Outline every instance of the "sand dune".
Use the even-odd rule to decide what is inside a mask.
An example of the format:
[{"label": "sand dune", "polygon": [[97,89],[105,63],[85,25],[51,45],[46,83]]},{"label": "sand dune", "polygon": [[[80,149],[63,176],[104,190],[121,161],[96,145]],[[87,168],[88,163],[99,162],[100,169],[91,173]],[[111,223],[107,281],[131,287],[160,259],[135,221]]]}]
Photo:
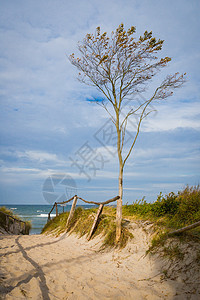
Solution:
[{"label": "sand dune", "polygon": [[178,299],[182,300],[187,299],[200,299],[200,290],[198,282],[198,273],[196,278],[190,280],[191,284],[185,282],[181,276],[175,279],[164,279],[162,271],[164,262],[157,257],[149,255],[145,256],[145,251],[147,250],[150,236],[144,228],[136,223],[133,226],[134,239],[122,250],[114,250],[99,252],[100,243],[100,239],[94,239],[89,242],[84,238],[79,239],[73,235],[64,235],[58,238],[44,235],[21,236],[5,235],[0,235],[0,243],[1,269],[0,274],[1,286],[0,290],[2,299],[88,299],[132,299],[136,300],[145,299]]}]

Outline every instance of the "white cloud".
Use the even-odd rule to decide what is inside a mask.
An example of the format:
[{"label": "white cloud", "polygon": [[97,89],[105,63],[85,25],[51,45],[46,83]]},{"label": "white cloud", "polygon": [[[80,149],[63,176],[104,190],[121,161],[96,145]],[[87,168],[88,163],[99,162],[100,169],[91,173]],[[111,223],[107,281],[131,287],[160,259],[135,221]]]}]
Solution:
[{"label": "white cloud", "polygon": [[28,168],[12,167],[5,167],[1,168],[1,171],[4,173],[14,173],[12,174],[21,173],[31,173],[29,174],[35,173],[33,174],[40,172],[41,170],[34,168]]},{"label": "white cloud", "polygon": [[[1,167],[0,170],[3,176],[1,178],[1,182],[5,181],[9,182],[9,180],[13,181],[13,179],[16,183],[21,184],[24,182],[30,182],[33,180],[45,180],[46,178],[55,174],[61,174],[65,175],[66,173],[64,173],[62,169],[46,169],[32,168],[12,167]],[[69,175],[73,177],[74,178],[80,178],[79,174],[73,173],[67,173]]]},{"label": "white cloud", "polygon": [[172,130],[178,128],[191,128],[199,130],[200,128],[200,102],[184,102],[178,101],[176,104],[176,99],[174,99],[174,102],[167,103],[161,103],[158,108],[158,112],[156,116],[151,118],[151,114],[145,122],[143,126],[142,125],[142,130],[146,132],[159,131],[163,131]]},{"label": "white cloud", "polygon": [[56,154],[49,153],[47,152],[35,151],[27,150],[29,151],[22,152],[20,153],[19,151],[18,156],[20,158],[26,158],[32,161],[33,160],[41,162],[51,161],[57,163],[66,163],[58,158]]},{"label": "white cloud", "polygon": [[145,191],[149,189],[143,187],[142,188],[138,187],[132,188],[134,187],[124,187],[124,190],[131,191]]},{"label": "white cloud", "polygon": [[152,188],[156,188],[156,189],[158,188],[164,190],[177,190],[177,191],[183,188],[184,188],[185,184],[183,183],[178,183],[174,182],[176,183],[160,183],[152,184]]},{"label": "white cloud", "polygon": [[43,170],[35,168],[31,168],[13,167],[2,167],[0,168],[1,176],[0,182],[1,184],[5,184],[7,185],[12,184],[20,186],[33,183],[34,181],[43,179],[44,180],[53,173],[53,170]]}]

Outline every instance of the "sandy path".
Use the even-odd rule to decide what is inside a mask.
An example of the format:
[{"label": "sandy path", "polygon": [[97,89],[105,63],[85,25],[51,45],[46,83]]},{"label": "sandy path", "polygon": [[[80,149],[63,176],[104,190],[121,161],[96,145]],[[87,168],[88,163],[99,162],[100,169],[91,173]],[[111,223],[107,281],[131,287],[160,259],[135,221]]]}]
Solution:
[{"label": "sandy path", "polygon": [[136,226],[134,230],[135,234],[135,239],[122,251],[113,250],[109,252],[98,252],[99,245],[97,239],[93,240],[88,243],[84,238],[78,240],[74,235],[56,238],[43,235],[21,236],[0,236],[0,247],[1,269],[0,273],[1,283],[1,290],[2,299],[88,299],[133,299],[137,300],[144,299],[198,299],[196,296],[187,298],[183,298],[181,293],[185,293],[184,284],[170,280],[166,281],[161,280],[160,266],[150,257],[143,257],[147,248],[148,236],[144,233],[142,229]]}]

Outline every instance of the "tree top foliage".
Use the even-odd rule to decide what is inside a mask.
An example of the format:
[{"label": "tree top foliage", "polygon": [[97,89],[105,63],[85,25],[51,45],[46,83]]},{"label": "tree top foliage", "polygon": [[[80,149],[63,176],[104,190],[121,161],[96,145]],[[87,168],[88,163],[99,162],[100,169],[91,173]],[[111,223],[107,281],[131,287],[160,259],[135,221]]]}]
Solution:
[{"label": "tree top foliage", "polygon": [[[162,48],[164,41],[153,37],[152,32],[145,31],[143,35],[136,39],[135,34],[136,28],[133,26],[126,31],[123,24],[122,24],[108,36],[106,32],[101,33],[100,26],[96,28],[95,34],[87,34],[81,43],[79,41],[78,48],[82,57],[75,57],[74,52],[69,58],[72,64],[76,66],[80,72],[78,79],[87,84],[97,87],[112,104],[116,108],[120,110],[123,99],[128,96],[136,93],[145,91],[148,82],[163,68],[172,60],[168,56],[160,59],[156,55]],[[176,73],[172,75],[168,75],[165,79],[155,91],[152,99],[164,99],[173,94],[172,90],[181,86],[184,81],[184,74]]]}]

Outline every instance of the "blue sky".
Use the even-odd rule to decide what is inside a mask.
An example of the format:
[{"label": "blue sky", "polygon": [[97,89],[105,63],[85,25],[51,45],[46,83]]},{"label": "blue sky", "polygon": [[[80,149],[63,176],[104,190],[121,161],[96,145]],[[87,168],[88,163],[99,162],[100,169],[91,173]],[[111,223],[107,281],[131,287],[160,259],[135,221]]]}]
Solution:
[{"label": "blue sky", "polygon": [[[200,149],[199,145],[200,118],[199,65],[200,51],[199,38],[200,2],[193,0],[160,1],[134,0],[71,1],[65,0],[0,0],[0,129],[0,201],[5,204],[49,204],[43,196],[44,184],[48,178],[71,178],[76,185],[78,195],[89,200],[106,200],[118,194],[118,168],[117,157],[109,141],[101,140],[102,131],[108,121],[108,117],[102,108],[87,100],[101,96],[93,88],[83,85],[76,80],[77,72],[66,57],[76,51],[78,41],[82,39],[86,33],[92,33],[98,25],[107,32],[114,30],[122,21],[126,28],[135,25],[139,36],[146,30],[152,30],[155,36],[165,40],[162,55],[172,57],[172,61],[161,76],[176,72],[187,73],[187,82],[183,88],[176,91],[174,96],[163,102],[155,105],[157,112],[144,122],[135,148],[126,165],[124,180],[124,203],[130,203],[145,196],[147,201],[155,200],[160,191],[167,193],[172,191],[176,192],[187,185],[199,185]],[[64,183],[59,186],[54,182],[58,195],[69,191],[70,184],[66,187]],[[87,157],[88,167],[79,171],[85,148]],[[158,77],[154,84],[160,82]]]}]

